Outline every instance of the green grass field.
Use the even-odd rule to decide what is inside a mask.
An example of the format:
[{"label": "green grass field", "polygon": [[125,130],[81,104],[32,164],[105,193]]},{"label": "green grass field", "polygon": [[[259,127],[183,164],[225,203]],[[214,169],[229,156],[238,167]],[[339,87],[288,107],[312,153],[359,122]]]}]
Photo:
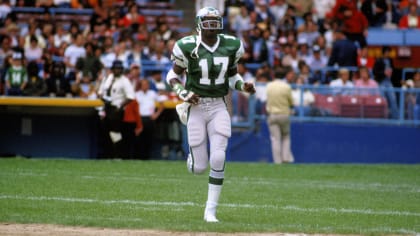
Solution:
[{"label": "green grass field", "polygon": [[143,161],[39,159],[0,159],[0,222],[37,223],[118,228],[154,229],[176,231],[211,232],[267,232],[357,234],[372,235],[395,234],[420,234],[420,165],[306,165],[300,164],[278,165],[259,163],[241,163],[229,162],[226,167],[225,182],[218,210],[219,223],[205,223],[202,218],[207,192],[207,175],[195,176],[187,172],[185,163],[178,161]]}]

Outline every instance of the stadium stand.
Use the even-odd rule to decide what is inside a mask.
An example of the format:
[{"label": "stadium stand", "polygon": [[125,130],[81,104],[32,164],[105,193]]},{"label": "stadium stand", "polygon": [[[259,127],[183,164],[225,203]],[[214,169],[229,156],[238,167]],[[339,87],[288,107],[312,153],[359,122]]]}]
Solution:
[{"label": "stadium stand", "polygon": [[351,117],[358,118],[362,117],[362,100],[359,96],[349,95],[342,95],[339,97],[340,111],[339,115],[343,117]]},{"label": "stadium stand", "polygon": [[[16,15],[19,24],[26,23],[28,19],[33,18],[38,19],[42,19],[46,11],[50,13],[54,19],[60,22],[66,23],[70,23],[70,21],[74,20],[78,22],[82,25],[86,25],[89,24],[90,19],[95,10],[91,9],[83,9],[61,8],[48,8],[48,10],[38,7],[13,7],[12,10]],[[139,5],[142,7],[138,12],[144,16],[145,16],[148,28],[153,29],[156,25],[156,18],[160,16],[165,16],[166,21],[172,28],[176,29],[181,27],[183,16],[183,10],[178,10],[172,9],[174,3],[166,2],[150,2]],[[183,32],[188,30],[183,28]]]},{"label": "stadium stand", "polygon": [[160,16],[164,16],[167,24],[172,28],[176,29],[180,27],[181,27],[183,15],[183,11],[181,10],[167,9],[140,9],[139,11],[146,19],[147,25],[149,29],[152,29],[156,27],[156,18]]},{"label": "stadium stand", "polygon": [[338,116],[340,113],[340,107],[339,98],[333,95],[327,95],[318,93],[314,93],[315,99],[315,101],[314,106],[318,108],[318,109],[325,110],[327,113],[332,115],[333,116]]},{"label": "stadium stand", "polygon": [[[136,1],[140,14],[145,16],[146,21],[149,32],[156,26],[156,18],[164,16],[167,24],[169,24],[171,29],[178,30],[182,33],[190,32],[191,28],[181,25],[185,16],[185,9],[178,8],[174,1],[158,1],[147,0],[143,1]],[[386,45],[392,46],[396,48],[400,46],[419,46],[420,30],[410,29],[388,29],[377,27],[368,29],[367,40],[368,46],[379,47]],[[380,118],[385,111],[375,112],[369,113],[365,108],[355,111],[351,111],[350,107],[352,107],[351,99],[334,96],[327,90],[320,91],[313,88],[308,88],[313,90],[316,97],[315,106],[325,109],[333,116],[338,116],[342,115],[352,117],[372,116],[372,118]],[[83,9],[61,8],[47,8],[52,18],[57,22],[67,24],[76,19],[82,26],[88,24],[95,10],[87,8]],[[17,19],[20,24],[28,24],[27,19],[32,18],[41,20],[46,10],[40,7],[12,7],[12,11],[16,14]],[[165,73],[170,65],[162,65],[147,58],[142,61],[142,70],[144,74],[157,70],[161,71]],[[321,84],[326,84],[334,76],[334,72],[344,67],[324,67],[321,71]],[[244,64],[254,76],[260,69],[262,64],[267,62],[254,61],[250,59]],[[402,80],[416,70],[414,67],[402,68]],[[358,106],[364,106],[364,104],[369,104],[374,107],[375,99],[367,101],[363,99],[356,98]],[[123,13],[127,11],[124,1],[120,1],[118,6]],[[278,54],[278,49],[275,47],[268,50],[271,56]],[[292,46],[298,41],[297,35],[287,43]],[[64,59],[61,55],[52,55],[51,58],[55,61]],[[116,43],[121,35],[118,30],[113,36]],[[275,69],[278,64],[274,61],[270,61],[271,69]],[[357,71],[359,67],[345,67],[353,72]],[[301,22],[304,20],[302,16],[296,15],[296,21]],[[272,46],[281,41],[279,37],[272,41]],[[382,97],[380,105],[386,104]],[[296,68],[297,77],[301,71]],[[299,29],[296,24],[295,28],[296,34]],[[245,39],[246,44],[252,43]],[[384,109],[379,106],[374,109]],[[270,29],[266,28],[261,26],[261,29]],[[324,46],[324,52],[328,52]],[[277,37],[275,34],[270,37]],[[148,50],[154,50],[149,47]],[[321,42],[315,41],[322,44],[322,39]]]},{"label": "stadium stand", "polygon": [[388,116],[388,105],[386,100],[384,97],[376,95],[369,95],[371,96],[366,96],[362,97],[362,101],[363,117],[366,118],[387,118]]},{"label": "stadium stand", "polygon": [[160,2],[152,2],[146,1],[148,2],[141,2],[137,3],[140,9],[173,9],[174,7],[174,3],[172,2],[164,2],[166,1]]}]

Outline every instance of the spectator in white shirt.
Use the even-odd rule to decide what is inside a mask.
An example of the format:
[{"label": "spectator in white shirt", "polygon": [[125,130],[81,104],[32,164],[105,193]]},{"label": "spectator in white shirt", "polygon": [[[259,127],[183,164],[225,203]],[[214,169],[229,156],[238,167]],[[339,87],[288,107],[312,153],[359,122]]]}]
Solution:
[{"label": "spectator in white shirt", "polygon": [[40,61],[43,54],[43,51],[41,47],[39,47],[37,37],[33,35],[30,38],[30,43],[28,47],[25,47],[25,57],[27,61]]},{"label": "spectator in white shirt", "polygon": [[331,81],[330,84],[329,84],[332,89],[331,90],[333,94],[351,94],[353,90],[352,90],[354,86],[352,81],[350,79],[350,71],[347,69],[344,68],[339,70],[337,79]]},{"label": "spectator in white shirt", "polygon": [[270,4],[269,9],[274,18],[274,23],[276,27],[277,29],[279,24],[279,23],[286,13],[287,9],[288,9],[288,5],[286,1],[287,0],[273,0]]},{"label": "spectator in white shirt", "polygon": [[62,43],[63,42],[67,42],[65,43],[70,44],[72,40],[71,41],[71,36],[69,32],[65,29],[64,25],[62,25],[56,27],[56,32],[54,35],[54,45],[57,49]]},{"label": "spectator in white shirt", "polygon": [[335,5],[336,1],[337,0],[315,0],[314,2],[313,0],[314,6],[314,12],[317,23],[321,33],[324,33],[326,28],[324,24],[325,20],[325,17],[326,13],[330,12]]},{"label": "spectator in white shirt", "polygon": [[326,67],[328,62],[328,58],[322,54],[322,52],[320,46],[316,45],[315,44],[312,48],[312,54],[310,58],[308,59],[307,64],[310,66],[311,70],[315,72],[318,71],[322,70],[322,68]]},{"label": "spectator in white shirt", "polygon": [[[162,102],[158,93],[150,88],[150,81],[146,79],[142,79],[140,82],[140,88],[135,95],[137,100],[139,104],[139,109],[143,125],[143,129],[142,133],[138,137],[136,154],[140,159],[144,160],[152,158],[152,152],[155,139],[155,132],[156,126],[155,121],[160,115],[164,109]],[[159,106],[155,106],[158,102]]]},{"label": "spectator in white shirt", "polygon": [[81,34],[77,34],[74,39],[74,43],[70,45],[65,49],[64,56],[64,61],[66,65],[67,72],[67,76],[70,73],[74,73],[75,71],[75,66],[77,61],[79,57],[85,57],[86,55],[86,51],[84,47],[84,36]]},{"label": "spectator in white shirt", "polygon": [[0,4],[0,20],[3,21],[6,17],[12,10],[11,6],[10,5],[10,1],[8,0],[3,0]]},{"label": "spectator in white shirt", "polygon": [[243,31],[247,31],[251,29],[252,27],[251,19],[247,8],[244,4],[240,9],[240,13],[236,15],[233,22],[232,21],[231,29],[235,32],[237,37],[242,37],[242,35]]}]

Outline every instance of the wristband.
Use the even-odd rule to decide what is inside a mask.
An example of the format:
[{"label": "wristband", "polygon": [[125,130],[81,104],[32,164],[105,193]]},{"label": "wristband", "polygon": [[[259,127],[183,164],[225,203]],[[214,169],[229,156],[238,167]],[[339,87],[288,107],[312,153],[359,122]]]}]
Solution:
[{"label": "wristband", "polygon": [[192,91],[186,90],[182,84],[178,83],[174,85],[173,90],[175,91],[179,98],[180,98],[184,101],[187,102],[189,101],[192,96],[193,98],[194,93]]},{"label": "wristband", "polygon": [[233,76],[229,77],[229,85],[231,89],[240,90],[238,91],[243,91],[244,83],[242,76],[238,73],[237,73]]},{"label": "wristband", "polygon": [[180,95],[180,93],[184,90],[185,90],[184,86],[182,84],[178,83],[176,83],[173,87],[173,92],[174,90],[176,94],[179,95]]},{"label": "wristband", "polygon": [[235,89],[241,91],[245,90],[244,89],[244,82],[240,80],[238,80],[235,85]]}]

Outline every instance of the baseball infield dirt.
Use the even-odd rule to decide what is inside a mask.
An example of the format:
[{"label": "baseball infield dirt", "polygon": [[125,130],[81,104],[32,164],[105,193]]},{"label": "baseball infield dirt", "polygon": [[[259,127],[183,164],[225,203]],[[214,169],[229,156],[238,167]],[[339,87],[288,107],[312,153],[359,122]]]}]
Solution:
[{"label": "baseball infield dirt", "polygon": [[[175,232],[152,230],[128,229],[92,228],[94,227],[75,227],[55,225],[45,224],[16,224],[0,223],[0,236],[138,236],[136,235],[143,236],[302,236],[306,234],[295,234],[273,233],[220,233],[198,232]],[[316,236],[315,234],[310,236]]]}]

